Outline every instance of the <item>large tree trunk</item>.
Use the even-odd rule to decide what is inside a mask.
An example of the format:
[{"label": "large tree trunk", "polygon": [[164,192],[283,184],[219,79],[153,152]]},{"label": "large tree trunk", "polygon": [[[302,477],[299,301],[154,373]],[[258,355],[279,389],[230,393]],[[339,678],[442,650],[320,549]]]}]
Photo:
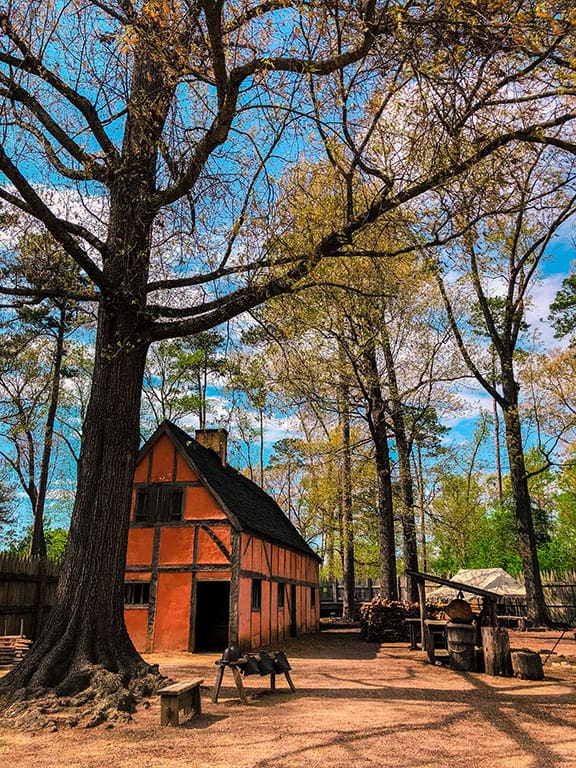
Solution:
[{"label": "large tree trunk", "polygon": [[[93,384],[84,429],[78,476],[78,485],[71,527],[54,609],[41,634],[26,658],[2,680],[2,688],[9,693],[22,688],[54,688],[62,693],[88,686],[96,665],[132,679],[147,671],[147,666],[136,651],[127,633],[123,619],[123,584],[133,476],[139,437],[139,412],[146,346],[133,342],[129,324],[135,325],[134,318],[124,318],[122,323],[112,313],[100,307]],[[119,337],[124,337],[126,344],[118,346]]]},{"label": "large tree trunk", "polygon": [[[495,468],[497,491],[499,503],[502,504],[503,498],[502,470],[501,463],[500,428],[500,421],[498,409],[498,404],[496,399],[492,397],[492,402],[494,426],[494,440],[495,462]],[[492,347],[492,384],[495,389],[497,382],[496,371],[496,352],[493,344]]]},{"label": "large tree trunk", "polygon": [[94,672],[100,667],[130,682],[149,669],[135,649],[123,624],[124,576],[135,459],[138,448],[140,404],[148,340],[144,318],[154,209],[150,202],[155,190],[157,146],[174,88],[165,72],[166,62],[155,62],[147,44],[158,44],[142,36],[135,48],[130,101],[122,144],[122,161],[109,185],[110,201],[107,242],[103,254],[102,280],[91,394],[83,429],[83,438],[78,470],[78,483],[67,547],[53,611],[28,656],[4,679],[2,688],[9,694],[20,688],[53,688],[65,694],[89,686]]},{"label": "large tree trunk", "polygon": [[342,451],[340,495],[341,503],[342,554],[343,574],[343,602],[342,617],[347,620],[353,620],[355,612],[355,568],[353,519],[351,447],[350,436],[350,419],[349,388],[345,378],[345,374],[341,373],[339,414]]},{"label": "large tree trunk", "polygon": [[[381,331],[381,340],[385,363],[390,397],[390,412],[398,459],[399,486],[401,505],[401,516],[404,546],[405,568],[414,571],[418,571],[418,549],[414,507],[414,497],[412,473],[410,463],[410,453],[404,419],[403,407],[400,397],[397,380],[395,364],[386,328],[383,323]],[[410,579],[408,587],[409,591],[409,599],[413,602],[418,602],[419,598],[417,585],[414,579]]]},{"label": "large tree trunk", "polygon": [[34,518],[32,534],[30,545],[30,557],[46,557],[47,552],[44,531],[44,512],[53,442],[54,426],[59,399],[62,364],[64,353],[64,342],[66,323],[65,309],[61,308],[57,332],[52,371],[52,380],[49,406],[45,425],[43,449],[36,502],[34,508]]},{"label": "large tree trunk", "polygon": [[366,392],[368,403],[367,419],[375,451],[375,459],[377,478],[377,491],[378,525],[380,552],[380,596],[385,599],[394,600],[398,599],[393,499],[391,473],[385,403],[382,394],[378,372],[375,348],[372,344],[366,348],[362,355],[362,363],[366,380]]},{"label": "large tree trunk", "polygon": [[377,429],[380,435],[378,441],[375,445],[377,480],[378,524],[380,551],[380,596],[389,600],[398,600],[398,593],[393,503],[390,457],[385,420],[383,416],[378,419]]},{"label": "large tree trunk", "polygon": [[428,567],[426,532],[425,503],[425,487],[423,471],[422,452],[420,444],[416,444],[416,473],[420,512],[420,526],[421,548],[421,563],[422,571],[426,574]]},{"label": "large tree trunk", "polygon": [[506,404],[503,410],[507,451],[518,540],[518,545],[524,573],[526,592],[528,622],[533,625],[541,625],[547,621],[547,612],[544,600],[533,523],[530,497],[527,479],[521,430],[521,424],[518,410],[517,387],[513,377],[503,375],[503,392]]}]

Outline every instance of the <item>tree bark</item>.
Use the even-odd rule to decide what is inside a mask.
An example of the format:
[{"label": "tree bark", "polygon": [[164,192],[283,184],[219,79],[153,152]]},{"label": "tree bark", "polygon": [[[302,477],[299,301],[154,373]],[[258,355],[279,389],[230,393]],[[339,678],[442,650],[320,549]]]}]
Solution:
[{"label": "tree bark", "polygon": [[[398,461],[399,486],[401,503],[401,518],[403,535],[405,568],[414,571],[418,571],[418,553],[417,536],[414,509],[414,497],[412,473],[410,463],[410,452],[404,419],[403,407],[400,397],[394,359],[384,322],[381,329],[381,341],[384,357],[390,397],[390,411]],[[419,598],[416,584],[413,580],[409,580],[409,599],[413,602],[417,602]]]},{"label": "tree bark", "polygon": [[353,620],[355,611],[355,569],[352,488],[351,465],[350,422],[349,388],[345,378],[345,373],[341,372],[340,397],[340,427],[342,450],[341,477],[341,489],[342,551],[343,573],[343,604],[342,617],[347,620]]},{"label": "tree bark", "polygon": [[60,392],[61,371],[64,352],[64,341],[66,324],[65,309],[61,308],[57,331],[52,372],[52,378],[50,400],[45,426],[43,448],[36,501],[34,508],[34,518],[32,534],[30,545],[30,557],[46,557],[47,553],[44,531],[44,513],[53,440],[54,427]]},{"label": "tree bark", "polygon": [[529,490],[526,471],[520,418],[518,408],[518,387],[515,381],[510,366],[510,371],[503,370],[503,392],[506,404],[503,410],[506,443],[518,540],[518,545],[524,573],[526,592],[528,622],[532,625],[546,624],[547,612],[544,599],[535,538]]},{"label": "tree bark", "polygon": [[383,599],[398,600],[393,500],[389,449],[385,402],[383,398],[380,383],[375,349],[374,345],[368,345],[362,353],[362,363],[366,379],[366,393],[368,402],[367,419],[375,451],[375,459],[377,478],[377,493],[378,525],[380,552],[380,594]]},{"label": "tree bark", "polygon": [[[502,469],[501,464],[500,429],[500,420],[498,410],[498,404],[496,399],[492,397],[492,402],[494,426],[495,469],[498,499],[500,504],[502,504],[503,498]],[[492,364],[492,385],[496,389],[496,351],[493,343],[491,346]]]},{"label": "tree bark", "polygon": [[[150,669],[133,646],[124,624],[124,576],[135,461],[138,448],[141,393],[149,339],[144,318],[154,215],[149,202],[155,189],[156,144],[168,106],[166,80],[162,68],[154,65],[144,46],[135,55],[131,109],[127,117],[123,145],[125,161],[110,186],[110,206],[107,243],[103,258],[101,296],[99,305],[92,386],[84,424],[78,471],[78,484],[67,545],[53,610],[41,634],[24,660],[2,681],[2,688],[9,694],[22,687],[67,689],[69,678],[81,675],[83,688],[89,686],[92,675],[99,666],[130,680]],[[156,92],[153,107],[149,102],[151,92]]]},{"label": "tree bark", "polygon": [[418,493],[419,497],[420,515],[421,558],[421,566],[424,573],[427,573],[428,563],[427,552],[426,529],[425,504],[424,478],[423,473],[422,451],[421,447],[417,442],[416,447],[417,457],[416,455],[417,481]]}]

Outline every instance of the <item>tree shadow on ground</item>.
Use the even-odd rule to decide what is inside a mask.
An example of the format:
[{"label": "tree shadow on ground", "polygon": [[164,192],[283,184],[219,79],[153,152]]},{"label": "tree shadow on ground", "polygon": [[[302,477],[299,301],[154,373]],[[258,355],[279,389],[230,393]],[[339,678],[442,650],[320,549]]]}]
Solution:
[{"label": "tree shadow on ground", "polygon": [[265,646],[264,650],[278,650],[282,648],[293,658],[309,659],[313,658],[340,659],[353,658],[357,660],[368,660],[376,658],[381,648],[381,644],[377,642],[367,642],[362,639],[359,630],[354,628],[343,630],[325,630]]},{"label": "tree shadow on ground", "polygon": [[[574,728],[574,721],[550,712],[552,707],[563,709],[571,707],[576,718],[576,687],[563,682],[564,691],[555,692],[551,686],[542,686],[541,682],[533,683],[531,693],[518,693],[531,690],[529,685],[514,688],[509,690],[493,687],[474,674],[460,673],[473,689],[463,690],[386,686],[373,682],[330,674],[323,675],[328,679],[340,683],[349,683],[354,687],[338,688],[299,688],[295,695],[302,697],[310,697],[333,702],[339,699],[358,700],[370,700],[375,703],[390,704],[397,702],[422,703],[437,706],[440,712],[443,705],[460,705],[465,709],[453,714],[439,717],[433,724],[402,724],[402,731],[409,732],[432,728],[440,731],[452,722],[478,715],[491,726],[515,742],[519,749],[533,761],[534,768],[567,765],[565,759],[550,747],[530,734],[528,728],[518,724],[518,713],[526,720],[539,721],[544,728],[548,724]],[[277,755],[274,761],[261,761],[253,768],[281,768],[283,756],[292,758],[300,751],[303,755],[314,749],[324,749],[343,741],[363,740],[399,731],[399,725],[389,727],[352,730],[323,740],[282,756]],[[509,714],[510,708],[514,708],[514,718]],[[481,695],[475,696],[475,691]]]}]

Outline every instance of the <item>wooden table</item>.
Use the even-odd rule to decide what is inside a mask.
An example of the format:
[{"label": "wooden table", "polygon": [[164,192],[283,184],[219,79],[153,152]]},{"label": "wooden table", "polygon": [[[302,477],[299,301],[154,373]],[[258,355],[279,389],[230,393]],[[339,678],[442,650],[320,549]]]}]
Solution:
[{"label": "wooden table", "polygon": [[[434,664],[436,659],[436,638],[444,638],[445,634],[446,620],[436,620],[426,619],[424,622],[425,631],[427,636],[422,641],[425,651],[427,652],[430,663]],[[421,627],[421,622],[420,618],[410,618],[405,620],[408,626],[410,635],[410,650],[421,650],[417,643],[417,630]]]}]

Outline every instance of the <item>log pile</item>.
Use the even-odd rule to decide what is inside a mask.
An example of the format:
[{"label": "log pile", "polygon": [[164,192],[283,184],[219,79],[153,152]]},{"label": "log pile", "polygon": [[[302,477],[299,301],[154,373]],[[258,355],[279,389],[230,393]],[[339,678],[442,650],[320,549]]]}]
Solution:
[{"label": "log pile", "polygon": [[[411,618],[418,618],[420,614],[418,603],[394,601],[378,598],[361,604],[360,608],[361,634],[362,638],[370,642],[400,642],[409,640],[409,631],[404,619]],[[426,612],[429,618],[442,618],[443,606],[438,604],[426,604]]]},{"label": "log pile", "polygon": [[375,598],[369,602],[363,603],[360,607],[361,635],[364,640],[371,642],[398,642],[408,639],[408,630],[404,622],[407,617],[417,617],[419,613],[417,604]]},{"label": "log pile", "polygon": [[10,666],[20,661],[29,650],[32,641],[21,635],[6,635],[0,637],[0,666]]}]

